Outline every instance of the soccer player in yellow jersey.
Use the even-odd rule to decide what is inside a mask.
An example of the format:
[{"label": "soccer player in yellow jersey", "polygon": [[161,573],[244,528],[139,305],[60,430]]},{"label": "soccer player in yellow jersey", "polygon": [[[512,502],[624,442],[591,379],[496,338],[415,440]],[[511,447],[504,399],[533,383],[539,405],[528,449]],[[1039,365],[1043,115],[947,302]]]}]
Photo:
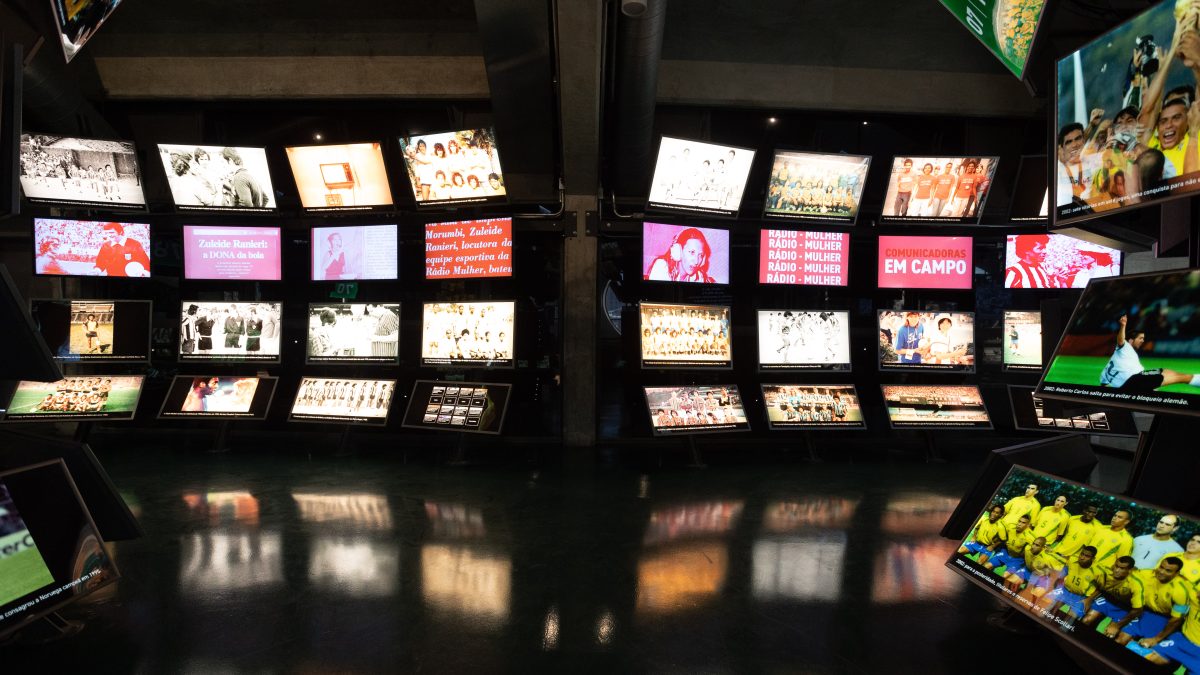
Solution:
[{"label": "soccer player in yellow jersey", "polygon": [[1018,591],[1022,583],[1027,583],[1021,594],[1031,605],[1040,597],[1051,590],[1062,569],[1062,564],[1046,548],[1046,541],[1044,537],[1037,537],[1025,548],[1023,565],[1018,569],[1009,569],[1005,579],[1006,586],[1013,592]]},{"label": "soccer player in yellow jersey", "polygon": [[1063,537],[1066,531],[1071,515],[1065,508],[1067,504],[1067,497],[1060,495],[1055,500],[1052,507],[1041,509],[1036,517],[1034,517],[1032,530],[1035,536],[1046,538],[1047,542],[1051,544],[1055,543]]},{"label": "soccer player in yellow jersey", "polygon": [[1003,521],[1010,530],[1015,527],[1021,516],[1028,515],[1032,523],[1038,516],[1041,506],[1036,497],[1038,486],[1034,484],[1029,484],[1026,489],[1024,495],[1010,499],[1004,506],[1005,514]]},{"label": "soccer player in yellow jersey", "polygon": [[1132,602],[1133,609],[1127,618],[1133,617],[1124,627],[1117,638],[1118,644],[1125,645],[1134,639],[1138,639],[1138,645],[1143,648],[1152,648],[1180,628],[1183,622],[1183,616],[1193,598],[1194,591],[1186,581],[1178,576],[1183,562],[1176,557],[1168,557],[1152,570],[1140,570],[1134,573],[1143,583],[1142,593],[1134,595]]},{"label": "soccer player in yellow jersey", "polygon": [[1182,561],[1183,566],[1179,575],[1194,585],[1200,585],[1200,534],[1195,534],[1187,541],[1185,553],[1179,554],[1168,554],[1162,558],[1177,557]]},{"label": "soccer player in yellow jersey", "polygon": [[1095,564],[1106,571],[1110,570],[1116,559],[1122,556],[1131,555],[1133,550],[1133,536],[1125,529],[1131,518],[1129,511],[1118,510],[1111,519],[1109,528],[1098,528],[1089,544],[1097,549]]},{"label": "soccer player in yellow jersey", "polygon": [[1006,546],[990,558],[983,564],[986,569],[992,569],[1003,566],[1007,572],[1024,565],[1024,550],[1035,538],[1030,526],[1030,516],[1022,515],[1014,528],[1011,529],[1005,542]]},{"label": "soccer player in yellow jersey", "polygon": [[1094,593],[1097,584],[1103,573],[1093,564],[1096,553],[1095,547],[1087,545],[1079,549],[1075,561],[1068,563],[1064,575],[1055,582],[1055,588],[1038,601],[1038,606],[1044,609],[1054,608],[1059,611],[1064,604],[1069,617],[1079,618],[1085,614],[1083,601]]},{"label": "soccer player in yellow jersey", "polygon": [[1105,615],[1112,620],[1106,628],[1105,633],[1110,638],[1117,636],[1122,628],[1135,617],[1127,618],[1133,608],[1132,604],[1133,596],[1142,592],[1142,582],[1138,576],[1134,575],[1135,561],[1131,556],[1122,556],[1114,564],[1110,573],[1104,575],[1093,594],[1084,605],[1089,609],[1083,619],[1082,623],[1089,626],[1095,626]]},{"label": "soccer player in yellow jersey", "polygon": [[1194,602],[1185,615],[1182,628],[1156,644],[1144,657],[1157,665],[1167,665],[1173,661],[1179,663],[1190,673],[1200,673],[1200,604]]},{"label": "soccer player in yellow jersey", "polygon": [[966,555],[973,553],[979,553],[978,563],[984,564],[992,554],[1009,536],[1006,528],[1001,520],[1004,514],[1004,507],[997,504],[992,506],[987,515],[981,517],[974,529],[974,536],[972,540],[963,544],[958,551],[959,554]]},{"label": "soccer player in yellow jersey", "polygon": [[1099,508],[1093,505],[1087,505],[1079,516],[1073,516],[1068,520],[1065,535],[1050,549],[1065,563],[1073,559],[1082,547],[1090,543],[1097,530],[1101,527],[1096,518]]}]

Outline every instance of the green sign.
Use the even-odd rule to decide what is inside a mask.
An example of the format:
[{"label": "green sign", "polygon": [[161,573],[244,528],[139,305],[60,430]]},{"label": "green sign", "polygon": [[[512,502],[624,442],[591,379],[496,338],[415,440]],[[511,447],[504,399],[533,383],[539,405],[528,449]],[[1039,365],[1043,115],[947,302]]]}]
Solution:
[{"label": "green sign", "polygon": [[358,282],[338,282],[333,290],[330,294],[331,298],[348,300],[352,300],[357,297],[358,289]]},{"label": "green sign", "polygon": [[948,9],[1017,77],[1022,77],[1026,66],[1030,50],[1045,4],[1045,0],[939,0]]}]

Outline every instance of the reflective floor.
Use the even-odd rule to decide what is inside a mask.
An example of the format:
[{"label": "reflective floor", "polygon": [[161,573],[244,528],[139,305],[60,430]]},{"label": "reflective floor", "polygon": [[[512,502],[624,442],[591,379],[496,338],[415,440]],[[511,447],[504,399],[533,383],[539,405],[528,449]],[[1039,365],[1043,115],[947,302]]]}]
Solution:
[{"label": "reflective floor", "polygon": [[598,469],[582,477],[561,471],[406,464],[387,456],[309,459],[284,455],[213,455],[145,449],[113,452],[96,443],[97,452],[145,525],[146,537],[112,546],[124,579],[88,602],[63,611],[66,618],[86,620],[82,633],[47,645],[13,644],[2,649],[4,672],[229,673],[505,672],[568,671],[639,673],[1003,673],[1033,658],[1042,672],[1083,673],[1057,647],[1049,633],[1015,634],[988,625],[996,603],[943,567],[955,544],[936,535],[979,463],[780,464],[759,468],[664,469],[648,475],[620,469]]}]

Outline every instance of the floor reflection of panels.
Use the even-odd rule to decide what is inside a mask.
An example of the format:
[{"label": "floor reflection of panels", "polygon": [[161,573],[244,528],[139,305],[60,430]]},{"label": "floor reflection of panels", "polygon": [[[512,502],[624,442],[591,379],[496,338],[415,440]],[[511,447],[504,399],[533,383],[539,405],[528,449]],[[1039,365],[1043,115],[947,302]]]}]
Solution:
[{"label": "floor reflection of panels", "polygon": [[512,564],[510,558],[460,545],[428,544],[421,548],[422,594],[427,605],[434,610],[496,622],[507,621],[510,606]]},{"label": "floor reflection of panels", "polygon": [[638,614],[668,613],[693,607],[717,595],[724,586],[728,567],[728,545],[723,542],[701,542],[674,546],[665,550],[644,554],[638,562],[636,608]]}]

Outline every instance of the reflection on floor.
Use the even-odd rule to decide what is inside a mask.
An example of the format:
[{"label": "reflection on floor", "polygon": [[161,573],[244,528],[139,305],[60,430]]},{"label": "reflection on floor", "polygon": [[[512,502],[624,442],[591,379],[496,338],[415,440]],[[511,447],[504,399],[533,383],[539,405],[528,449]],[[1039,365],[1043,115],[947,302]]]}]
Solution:
[{"label": "reflection on floor", "polygon": [[663,471],[649,476],[613,469],[582,478],[549,471],[413,466],[384,456],[316,459],[242,455],[212,456],[142,450],[99,451],[115,482],[139,512],[148,536],[112,546],[124,577],[113,592],[64,612],[88,623],[83,633],[47,646],[17,644],[4,648],[5,672],[70,672],[87,662],[103,673],[214,673],[523,672],[535,670],[620,672],[997,673],[1008,660],[980,663],[979,654],[1020,654],[1043,670],[1082,672],[1057,649],[1050,633],[1013,634],[988,625],[995,601],[943,567],[955,544],[936,535],[977,469],[975,461],[944,465],[827,463]]}]

